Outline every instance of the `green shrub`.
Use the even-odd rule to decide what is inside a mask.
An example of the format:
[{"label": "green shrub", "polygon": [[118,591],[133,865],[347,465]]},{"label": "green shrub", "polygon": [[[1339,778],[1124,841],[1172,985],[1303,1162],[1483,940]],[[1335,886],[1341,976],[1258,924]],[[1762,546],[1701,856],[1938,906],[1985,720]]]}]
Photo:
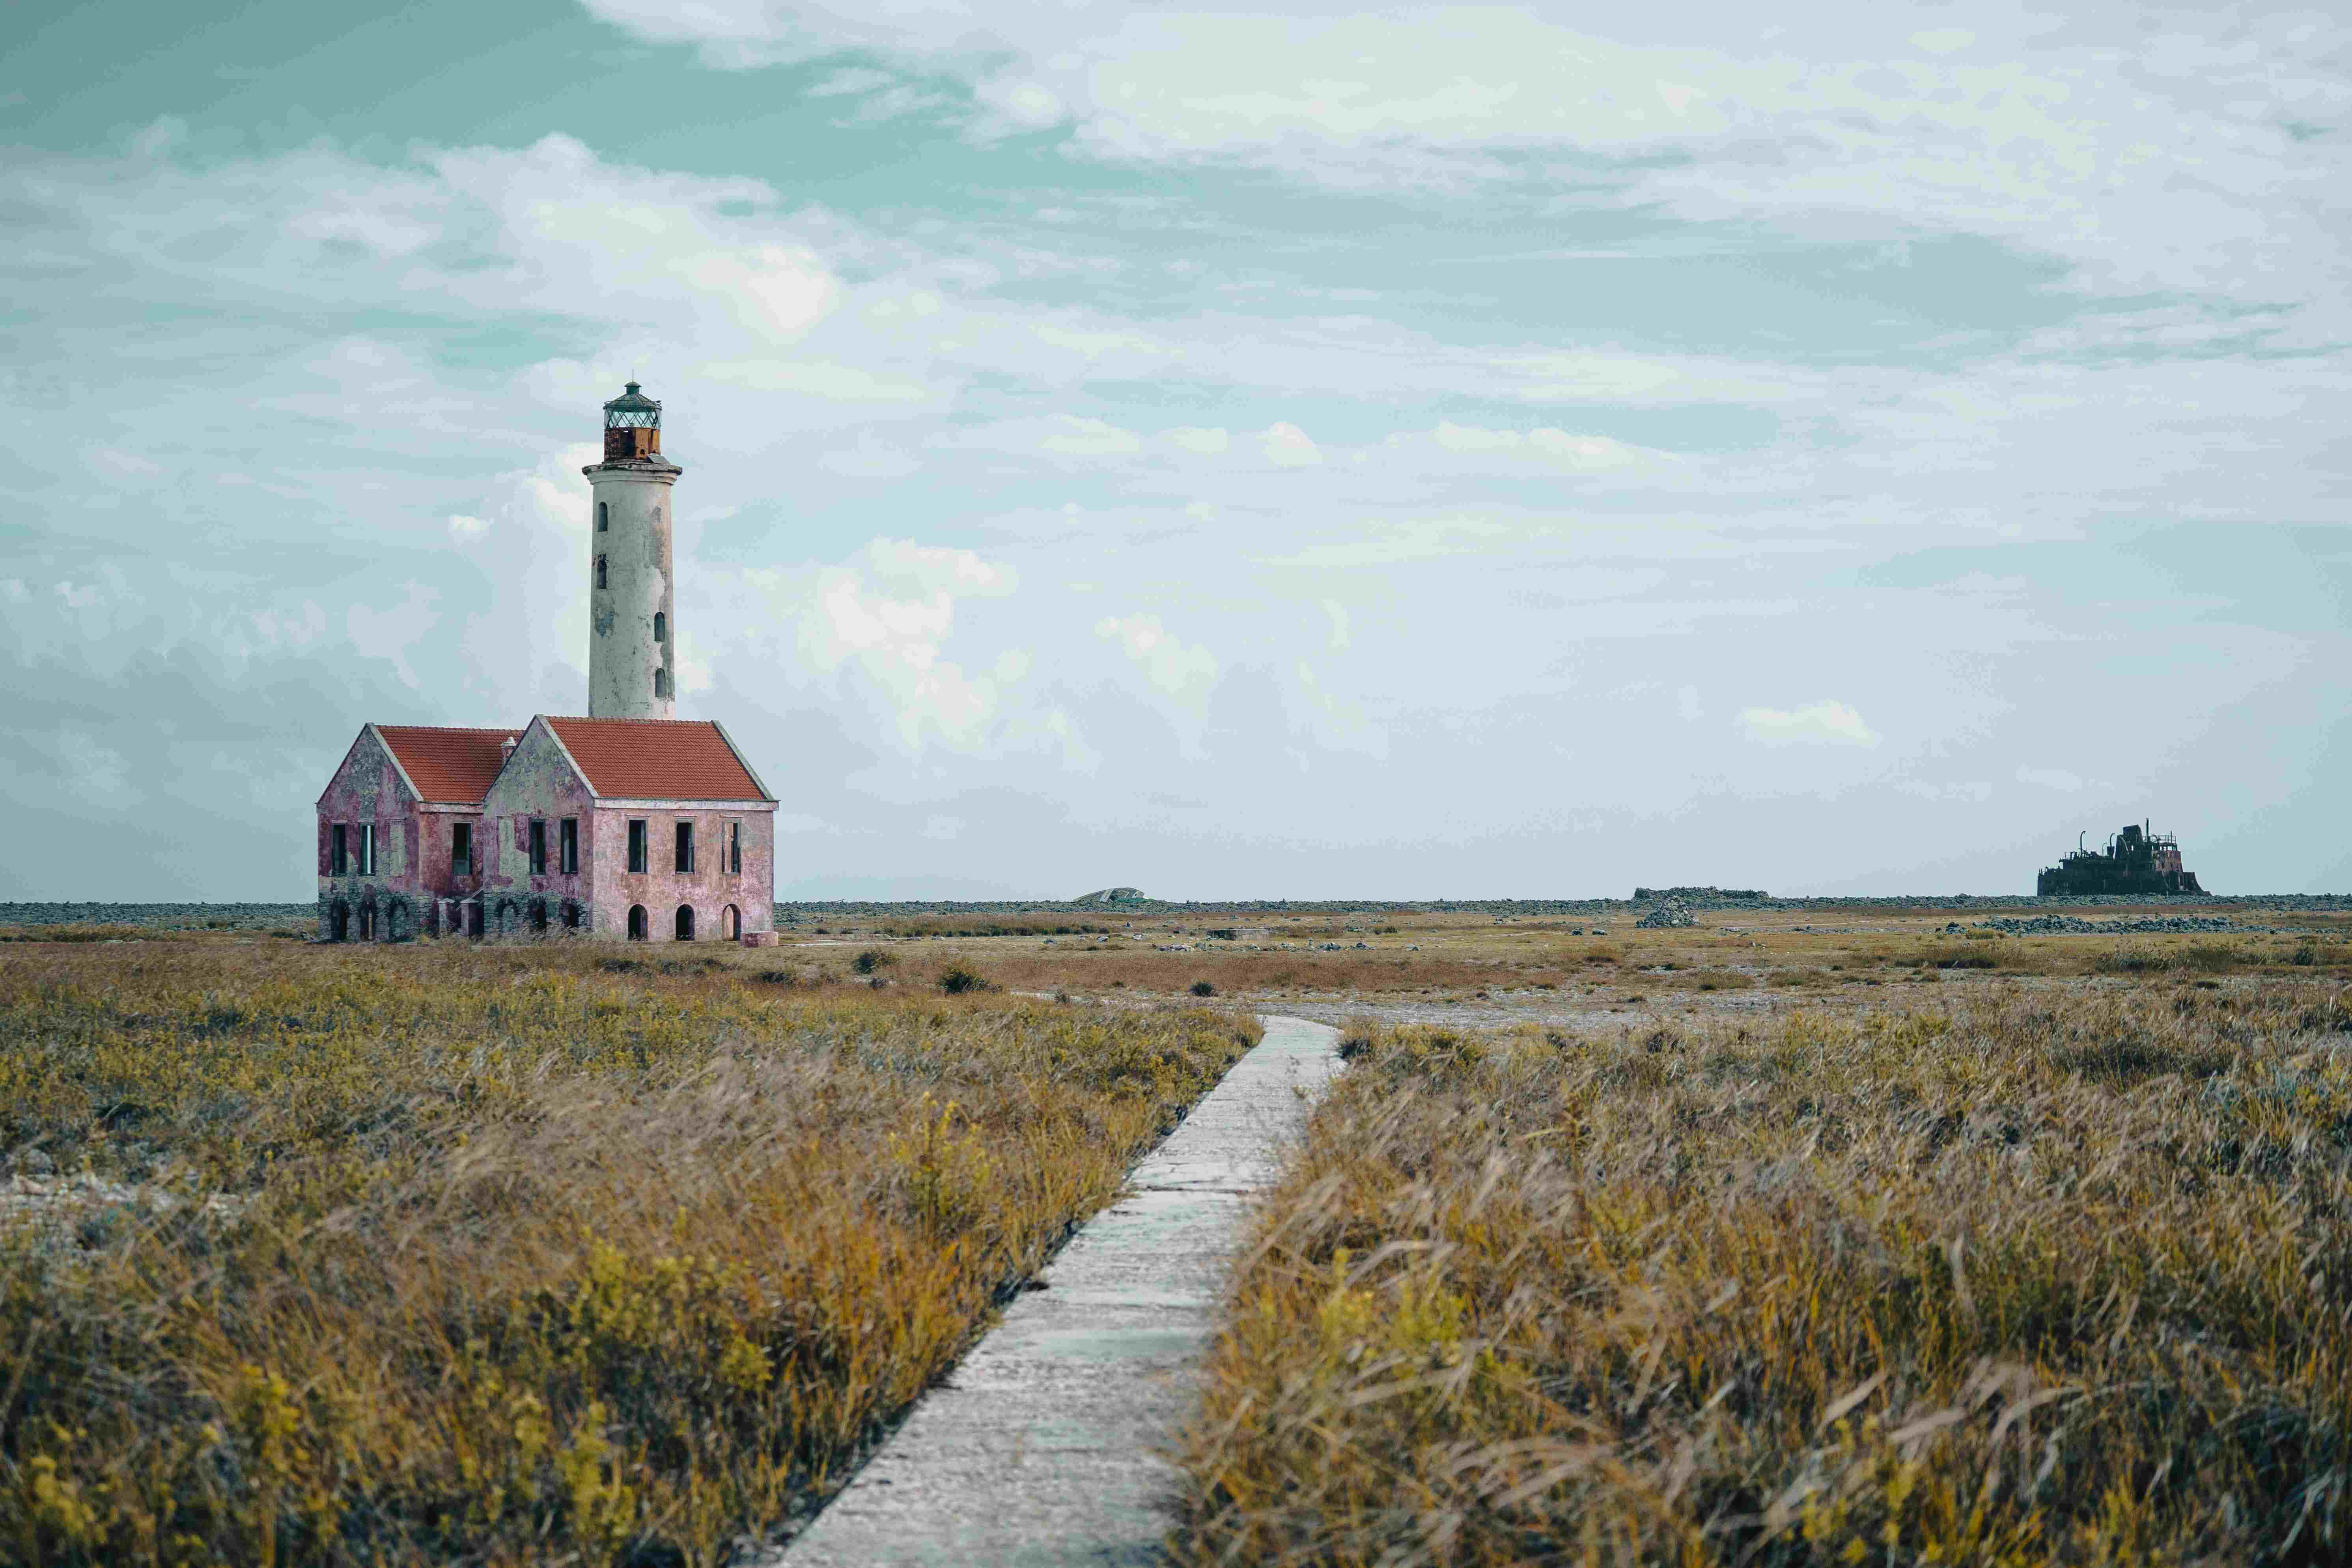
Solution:
[{"label": "green shrub", "polygon": [[939,982],[940,990],[948,994],[961,994],[995,990],[992,984],[981,974],[958,963],[951,965],[941,973]]}]

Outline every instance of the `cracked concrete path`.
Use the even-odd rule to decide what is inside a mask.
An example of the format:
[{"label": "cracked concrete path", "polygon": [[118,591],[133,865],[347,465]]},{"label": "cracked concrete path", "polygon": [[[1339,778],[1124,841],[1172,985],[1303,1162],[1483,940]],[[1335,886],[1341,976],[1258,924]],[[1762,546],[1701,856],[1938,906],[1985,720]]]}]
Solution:
[{"label": "cracked concrete path", "polygon": [[1192,1373],[1205,1350],[1242,1221],[1244,1197],[1271,1175],[1280,1139],[1295,1127],[1304,1107],[1336,1068],[1337,1030],[1298,1018],[1265,1017],[1266,1033],[1133,1174],[1131,1195],[1093,1217],[1071,1240],[1044,1275],[1047,1289],[1024,1293],[944,1384],[925,1395],[901,1428],[801,1536],[761,1560],[786,1568],[846,1568],[897,1564],[1010,1568],[1152,1564],[1171,1520],[1163,1509],[1174,1475],[1161,1453],[1192,1407]]}]

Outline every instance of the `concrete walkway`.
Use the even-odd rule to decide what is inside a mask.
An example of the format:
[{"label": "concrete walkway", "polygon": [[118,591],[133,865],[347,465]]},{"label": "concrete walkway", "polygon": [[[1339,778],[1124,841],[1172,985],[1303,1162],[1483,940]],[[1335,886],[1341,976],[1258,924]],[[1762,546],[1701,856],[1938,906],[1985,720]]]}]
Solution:
[{"label": "concrete walkway", "polygon": [[1192,1373],[1204,1351],[1240,1228],[1243,1196],[1266,1178],[1284,1133],[1334,1069],[1337,1031],[1296,1018],[1269,1017],[1264,1042],[1245,1055],[1133,1175],[1133,1195],[1097,1215],[1073,1237],[1045,1276],[1048,1289],[1024,1293],[943,1385],[926,1394],[904,1426],[801,1536],[770,1561],[787,1568],[862,1568],[895,1564],[996,1568],[1153,1563],[1170,1521],[1162,1507],[1173,1477],[1160,1453],[1192,1407]]}]

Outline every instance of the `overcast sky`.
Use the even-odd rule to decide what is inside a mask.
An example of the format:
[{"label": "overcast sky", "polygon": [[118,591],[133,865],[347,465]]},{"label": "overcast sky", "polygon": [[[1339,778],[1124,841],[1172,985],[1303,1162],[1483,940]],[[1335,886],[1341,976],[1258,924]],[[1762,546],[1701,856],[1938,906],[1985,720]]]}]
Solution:
[{"label": "overcast sky", "polygon": [[1119,3],[436,1],[360,24],[317,3],[46,6],[17,16],[0,70],[1,379],[17,446],[0,527],[0,799],[10,807],[0,898],[308,899],[314,799],[362,721],[502,725],[584,708],[587,485],[604,401],[633,374],[660,399],[677,484],[681,715],[724,721],[780,796],[778,896],[1067,896],[1118,882],[1169,898],[1623,896],[1636,883],[1705,881],[1790,892],[2020,891],[2077,836],[2152,817],[2218,892],[2352,889],[2352,733],[2345,725],[2352,454],[2352,27],[2319,10],[1864,5],[1207,9]]}]

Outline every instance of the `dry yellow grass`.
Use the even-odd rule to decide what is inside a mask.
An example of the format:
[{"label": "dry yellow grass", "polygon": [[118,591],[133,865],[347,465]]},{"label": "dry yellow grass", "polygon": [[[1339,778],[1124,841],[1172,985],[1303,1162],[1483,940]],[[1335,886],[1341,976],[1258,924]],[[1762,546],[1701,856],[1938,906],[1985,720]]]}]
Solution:
[{"label": "dry yellow grass", "polygon": [[715,1563],[735,1539],[808,1508],[1080,1221],[1118,1191],[1126,1168],[1256,1036],[1248,1019],[1203,1010],[1110,1014],[988,994],[772,985],[765,956],[627,955],[584,948],[330,950],[199,941],[105,948],[18,945],[0,956],[0,1151],[89,1181],[16,1183],[0,1242],[0,1552],[19,1563]]},{"label": "dry yellow grass", "polygon": [[1486,1037],[1364,1021],[1348,1031],[1351,1061],[1257,1221],[1205,1379],[1206,1411],[1187,1446],[1182,1564],[1227,1564],[2338,1563],[2352,1550],[2352,1015],[2333,988],[2280,978],[2206,990],[2169,981],[2082,993],[1985,980],[1910,1011],[1708,1022],[1592,1039],[1532,1026]]}]

